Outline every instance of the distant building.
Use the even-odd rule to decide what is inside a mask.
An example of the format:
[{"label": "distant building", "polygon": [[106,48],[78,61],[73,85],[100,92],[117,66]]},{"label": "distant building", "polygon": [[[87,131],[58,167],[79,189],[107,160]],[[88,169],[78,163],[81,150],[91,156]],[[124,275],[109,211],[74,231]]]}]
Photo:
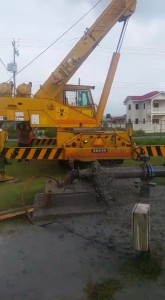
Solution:
[{"label": "distant building", "polygon": [[126,115],[118,116],[112,116],[109,114],[107,114],[106,117],[103,118],[104,125],[105,123],[107,126],[108,127],[121,129],[119,128],[125,128],[126,126]]},{"label": "distant building", "polygon": [[133,129],[136,130],[143,130],[146,132],[165,132],[165,92],[154,91],[141,96],[127,96],[125,100],[124,99],[124,103],[126,106],[126,121],[133,124]]}]

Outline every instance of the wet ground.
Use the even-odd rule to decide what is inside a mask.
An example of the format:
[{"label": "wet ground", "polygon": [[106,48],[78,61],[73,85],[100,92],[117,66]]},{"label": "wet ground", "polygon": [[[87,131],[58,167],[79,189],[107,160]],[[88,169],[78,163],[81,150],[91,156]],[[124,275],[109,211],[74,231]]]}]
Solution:
[{"label": "wet ground", "polygon": [[[61,224],[55,223],[45,227],[34,226],[25,221],[0,224],[0,300],[37,300],[86,300],[86,295],[85,288],[89,282],[95,282],[110,278],[119,279],[123,287],[115,296],[117,300],[124,299],[132,300],[147,299],[165,299],[165,273],[164,269],[165,251],[165,227],[164,220],[165,214],[164,187],[154,188],[149,199],[141,199],[141,202],[149,202],[151,205],[151,252],[155,253],[160,258],[160,262],[162,266],[162,271],[153,278],[149,278],[141,273],[137,271],[135,263],[139,253],[132,249],[131,240],[131,224],[132,220],[131,216],[133,207],[139,199],[137,192],[133,185],[133,181],[123,180],[111,186],[113,199],[110,204],[110,208],[107,214],[88,215],[58,219]],[[131,261],[131,269],[128,268]]]}]

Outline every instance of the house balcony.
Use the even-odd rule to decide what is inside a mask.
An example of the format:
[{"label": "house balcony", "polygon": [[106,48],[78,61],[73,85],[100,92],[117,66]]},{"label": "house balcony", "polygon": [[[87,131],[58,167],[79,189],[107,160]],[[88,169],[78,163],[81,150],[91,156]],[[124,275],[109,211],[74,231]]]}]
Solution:
[{"label": "house balcony", "polygon": [[150,113],[152,115],[162,116],[163,114],[165,117],[165,108],[155,108],[151,110]]}]

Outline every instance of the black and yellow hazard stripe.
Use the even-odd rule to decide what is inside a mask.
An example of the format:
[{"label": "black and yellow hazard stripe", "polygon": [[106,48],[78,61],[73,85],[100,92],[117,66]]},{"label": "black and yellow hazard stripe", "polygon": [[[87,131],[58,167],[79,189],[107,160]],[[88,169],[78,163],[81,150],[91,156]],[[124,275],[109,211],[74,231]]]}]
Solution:
[{"label": "black and yellow hazard stripe", "polygon": [[31,143],[31,145],[36,146],[52,146],[56,145],[56,139],[54,138],[42,138],[40,139],[32,138]]},{"label": "black and yellow hazard stripe", "polygon": [[[54,160],[65,159],[64,156],[64,149],[62,148],[58,148],[52,147],[54,148],[42,147],[4,147],[0,155],[0,157],[10,159],[25,159],[50,160]],[[153,156],[160,156],[165,157],[165,145],[149,145],[145,146],[141,146],[140,148],[143,149],[145,154],[152,157]]]},{"label": "black and yellow hazard stripe", "polygon": [[48,148],[30,147],[26,148],[22,147],[6,147],[2,150],[1,154],[1,158],[2,157],[10,159],[28,159],[49,160],[55,160],[62,159],[63,157],[63,148]]},{"label": "black and yellow hazard stripe", "polygon": [[144,150],[146,155],[151,156],[165,156],[165,145],[150,145],[146,146],[142,146],[143,150]]}]

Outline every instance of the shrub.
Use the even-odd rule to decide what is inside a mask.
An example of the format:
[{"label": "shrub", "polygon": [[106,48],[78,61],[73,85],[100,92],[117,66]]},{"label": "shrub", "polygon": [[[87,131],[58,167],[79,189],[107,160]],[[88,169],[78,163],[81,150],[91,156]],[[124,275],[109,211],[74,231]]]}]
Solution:
[{"label": "shrub", "polygon": [[18,135],[18,131],[17,131],[15,123],[12,122],[10,123],[3,124],[3,130],[7,131],[8,133],[8,138],[11,139],[17,139]]},{"label": "shrub", "polygon": [[55,138],[56,136],[56,132],[57,132],[56,128],[48,128],[46,129],[45,130],[45,136],[49,138]]},{"label": "shrub", "polygon": [[133,130],[133,136],[144,136],[145,135],[145,131],[141,129],[139,130]]}]

